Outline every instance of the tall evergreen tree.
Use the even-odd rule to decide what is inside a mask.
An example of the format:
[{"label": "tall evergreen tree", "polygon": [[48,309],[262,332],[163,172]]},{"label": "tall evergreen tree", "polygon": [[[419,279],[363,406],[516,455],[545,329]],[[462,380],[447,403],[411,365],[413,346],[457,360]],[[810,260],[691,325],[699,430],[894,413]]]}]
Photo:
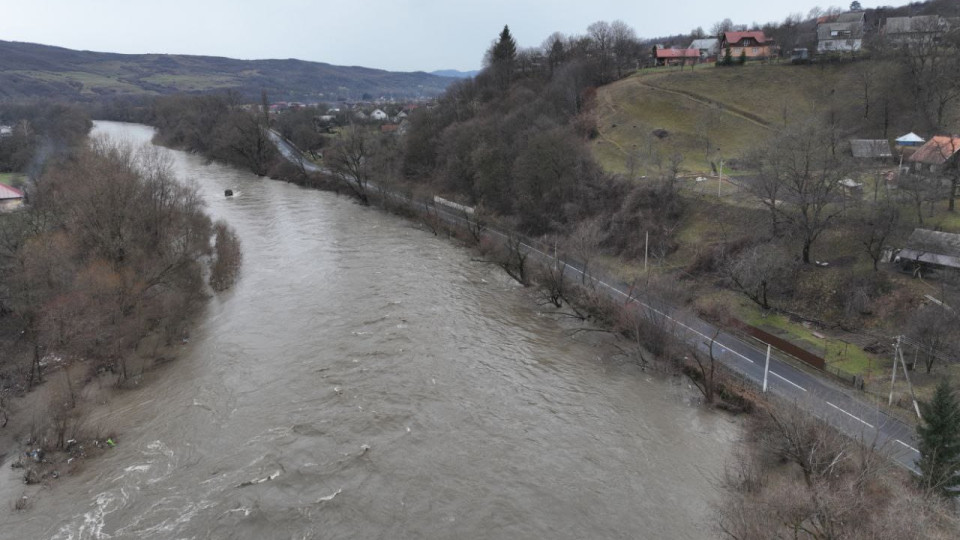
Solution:
[{"label": "tall evergreen tree", "polygon": [[501,91],[506,92],[509,87],[512,80],[516,62],[517,50],[517,45],[509,30],[509,26],[505,25],[496,42],[488,52],[489,66],[495,78],[497,85]]},{"label": "tall evergreen tree", "polygon": [[505,25],[492,52],[492,62],[495,64],[504,64],[508,63],[512,65],[516,58],[517,46],[515,41],[510,32],[508,25]]},{"label": "tall evergreen tree", "polygon": [[935,490],[946,496],[955,495],[950,489],[960,487],[960,404],[946,379],[941,379],[931,400],[921,404],[922,421],[917,428],[921,458],[918,463],[921,473],[921,482],[925,488]]}]

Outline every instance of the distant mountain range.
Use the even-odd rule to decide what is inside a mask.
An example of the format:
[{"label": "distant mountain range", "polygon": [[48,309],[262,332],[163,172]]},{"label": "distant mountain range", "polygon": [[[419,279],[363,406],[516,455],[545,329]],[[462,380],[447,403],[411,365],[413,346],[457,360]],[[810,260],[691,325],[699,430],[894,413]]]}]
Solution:
[{"label": "distant mountain range", "polygon": [[0,101],[40,97],[92,101],[108,97],[161,95],[181,92],[194,93],[233,90],[251,100],[259,100],[262,90],[267,90],[270,101],[333,101],[387,97],[404,98],[428,97],[438,95],[451,83],[455,75],[443,76],[421,72],[395,72],[359,67],[349,67],[297,60],[239,60],[221,57],[157,54],[124,54],[81,51],[30,43],[0,41]]},{"label": "distant mountain range", "polygon": [[480,71],[478,70],[466,71],[462,71],[450,69],[440,70],[429,72],[433,75],[442,77],[455,78],[467,78],[476,76]]}]

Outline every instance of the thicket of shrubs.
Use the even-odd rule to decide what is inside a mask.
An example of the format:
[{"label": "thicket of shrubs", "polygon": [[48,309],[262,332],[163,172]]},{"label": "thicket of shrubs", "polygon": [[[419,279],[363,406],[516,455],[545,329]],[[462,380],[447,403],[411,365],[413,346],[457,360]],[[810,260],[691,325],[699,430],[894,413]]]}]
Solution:
[{"label": "thicket of shrubs", "polygon": [[[54,377],[44,390],[50,399],[46,410],[36,410],[29,440],[39,451],[62,450],[74,455],[100,434],[84,431],[83,387],[98,373],[110,373],[118,385],[141,374],[132,359],[147,360],[159,354],[163,346],[179,342],[188,332],[191,317],[207,300],[211,286],[218,291],[230,286],[238,272],[241,255],[237,235],[224,223],[213,224],[203,209],[203,202],[195,185],[182,183],[174,175],[169,155],[155,146],[135,149],[118,142],[74,136],[85,123],[68,118],[68,126],[57,128],[72,136],[38,136],[41,145],[50,140],[67,142],[36,165],[25,187],[30,203],[17,211],[0,213],[0,359],[0,419],[7,423],[6,400]],[[27,480],[41,478],[46,468],[26,467]],[[213,262],[209,285],[205,280],[207,261]],[[91,438],[80,443],[69,439]]]}]

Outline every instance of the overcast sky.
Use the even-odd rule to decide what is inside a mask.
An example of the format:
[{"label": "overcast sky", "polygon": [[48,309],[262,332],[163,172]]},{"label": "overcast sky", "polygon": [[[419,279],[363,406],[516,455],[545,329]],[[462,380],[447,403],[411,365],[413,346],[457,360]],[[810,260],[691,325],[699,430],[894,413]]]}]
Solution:
[{"label": "overcast sky", "polygon": [[[728,17],[738,24],[779,21],[792,12],[806,14],[813,6],[849,5],[849,1],[817,4],[816,0],[740,0],[733,2],[711,0],[245,0],[0,0],[0,40],[32,42],[86,50],[127,53],[172,53],[223,56],[246,59],[291,58],[402,71],[449,69],[471,70],[479,68],[484,51],[507,23],[520,46],[536,46],[552,33],[579,34],[593,21],[622,19],[644,38],[688,32],[700,25],[707,31],[714,22]],[[860,0],[864,7],[906,4],[905,0]]]}]

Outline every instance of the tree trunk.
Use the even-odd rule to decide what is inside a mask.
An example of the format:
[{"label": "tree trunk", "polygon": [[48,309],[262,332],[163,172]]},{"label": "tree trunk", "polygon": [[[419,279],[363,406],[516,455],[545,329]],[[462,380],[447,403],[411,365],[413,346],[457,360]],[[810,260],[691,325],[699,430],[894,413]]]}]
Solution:
[{"label": "tree trunk", "polygon": [[956,174],[952,177],[951,182],[950,191],[948,199],[948,211],[953,212],[955,211],[955,199],[957,195],[958,184],[960,184],[960,174]]},{"label": "tree trunk", "polygon": [[28,383],[28,389],[32,388],[34,381],[34,377],[36,377],[36,384],[42,384],[42,374],[41,363],[40,346],[35,341],[33,349],[33,358],[30,375]]}]

